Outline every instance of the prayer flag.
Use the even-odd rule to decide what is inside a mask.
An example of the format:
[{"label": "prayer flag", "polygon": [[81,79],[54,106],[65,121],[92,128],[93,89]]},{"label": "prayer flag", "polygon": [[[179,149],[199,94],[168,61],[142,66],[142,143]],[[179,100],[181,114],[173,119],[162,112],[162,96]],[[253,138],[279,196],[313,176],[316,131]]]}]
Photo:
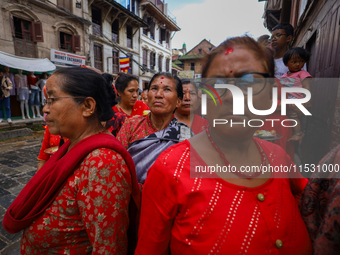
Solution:
[{"label": "prayer flag", "polygon": [[119,59],[120,67],[120,71],[122,72],[126,72],[130,71],[129,68],[129,58],[127,57],[120,57]]}]

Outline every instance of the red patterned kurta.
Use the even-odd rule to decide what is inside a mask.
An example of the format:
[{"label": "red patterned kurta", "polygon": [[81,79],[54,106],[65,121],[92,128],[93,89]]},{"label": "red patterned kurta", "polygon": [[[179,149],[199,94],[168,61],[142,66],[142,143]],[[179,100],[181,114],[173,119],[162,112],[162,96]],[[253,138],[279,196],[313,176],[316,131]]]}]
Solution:
[{"label": "red patterned kurta", "polygon": [[129,145],[135,141],[145,137],[158,131],[152,124],[150,118],[150,114],[142,116],[135,116],[131,118],[127,119],[126,119],[117,136],[117,138],[123,145],[126,149],[130,146]]},{"label": "red patterned kurta", "polygon": [[[136,101],[135,105],[133,107],[133,111],[132,109],[131,115],[127,115],[127,118],[130,118],[137,115],[144,115],[142,111],[149,110],[149,107],[142,101]],[[121,112],[126,114],[127,113],[123,112],[121,108],[117,108],[118,105],[115,105],[112,109],[117,112]]]},{"label": "red patterned kurta", "polygon": [[67,180],[64,187],[60,192],[50,207],[27,228],[24,231],[21,243],[21,253],[26,255],[33,254],[41,255],[52,254],[127,254],[127,229],[129,225],[128,208],[131,192],[131,179],[129,171],[121,155],[111,149],[101,148],[91,152]]},{"label": "red patterned kurta", "polygon": [[[135,255],[170,254],[174,255],[191,254],[250,254],[258,255],[271,254],[290,254],[297,255],[312,254],[311,241],[305,225],[298,210],[297,200],[308,180],[302,179],[292,179],[272,178],[262,185],[253,188],[245,187],[229,183],[220,178],[191,178],[190,173],[190,166],[206,165],[201,157],[194,151],[190,151],[190,144],[187,140],[171,147],[162,153],[150,169],[143,190],[142,205],[138,243]],[[289,165],[293,163],[280,146],[264,141],[259,142],[267,156],[269,162],[272,166]]]}]

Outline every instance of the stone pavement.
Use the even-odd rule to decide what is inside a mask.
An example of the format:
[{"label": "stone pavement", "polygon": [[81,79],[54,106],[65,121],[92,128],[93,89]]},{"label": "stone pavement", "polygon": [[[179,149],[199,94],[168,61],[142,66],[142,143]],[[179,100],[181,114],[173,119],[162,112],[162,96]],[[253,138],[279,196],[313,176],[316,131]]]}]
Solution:
[{"label": "stone pavement", "polygon": [[40,150],[42,139],[42,135],[37,138],[28,138],[27,140],[14,142],[0,143],[0,255],[16,255],[20,254],[20,240],[22,232],[15,234],[10,234],[5,231],[2,224],[3,217],[7,209],[25,185],[31,178],[35,174],[38,160],[37,159]]}]

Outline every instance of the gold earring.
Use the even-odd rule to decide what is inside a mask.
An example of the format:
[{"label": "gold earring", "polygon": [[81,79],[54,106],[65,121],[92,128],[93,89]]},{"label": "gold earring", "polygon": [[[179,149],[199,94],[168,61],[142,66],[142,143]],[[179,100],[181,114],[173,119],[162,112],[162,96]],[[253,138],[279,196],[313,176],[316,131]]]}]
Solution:
[{"label": "gold earring", "polygon": [[93,114],[92,110],[90,113]]}]

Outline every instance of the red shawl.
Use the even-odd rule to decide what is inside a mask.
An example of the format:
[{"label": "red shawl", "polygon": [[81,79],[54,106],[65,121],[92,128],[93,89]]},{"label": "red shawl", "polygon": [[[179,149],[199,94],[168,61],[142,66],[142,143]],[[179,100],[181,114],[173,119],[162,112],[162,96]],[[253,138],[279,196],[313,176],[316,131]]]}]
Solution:
[{"label": "red shawl", "polygon": [[130,155],[118,140],[114,136],[107,134],[97,134],[79,141],[68,153],[67,151],[71,141],[66,142],[44,165],[33,177],[27,184],[7,210],[3,220],[3,225],[6,231],[10,233],[16,233],[29,226],[33,220],[47,209],[64,186],[66,181],[70,175],[72,175],[75,169],[90,152],[98,148],[110,148],[122,155],[130,171],[132,183],[132,200],[136,205],[130,203],[130,207],[139,209],[140,205],[140,192],[138,186],[134,163]]}]

